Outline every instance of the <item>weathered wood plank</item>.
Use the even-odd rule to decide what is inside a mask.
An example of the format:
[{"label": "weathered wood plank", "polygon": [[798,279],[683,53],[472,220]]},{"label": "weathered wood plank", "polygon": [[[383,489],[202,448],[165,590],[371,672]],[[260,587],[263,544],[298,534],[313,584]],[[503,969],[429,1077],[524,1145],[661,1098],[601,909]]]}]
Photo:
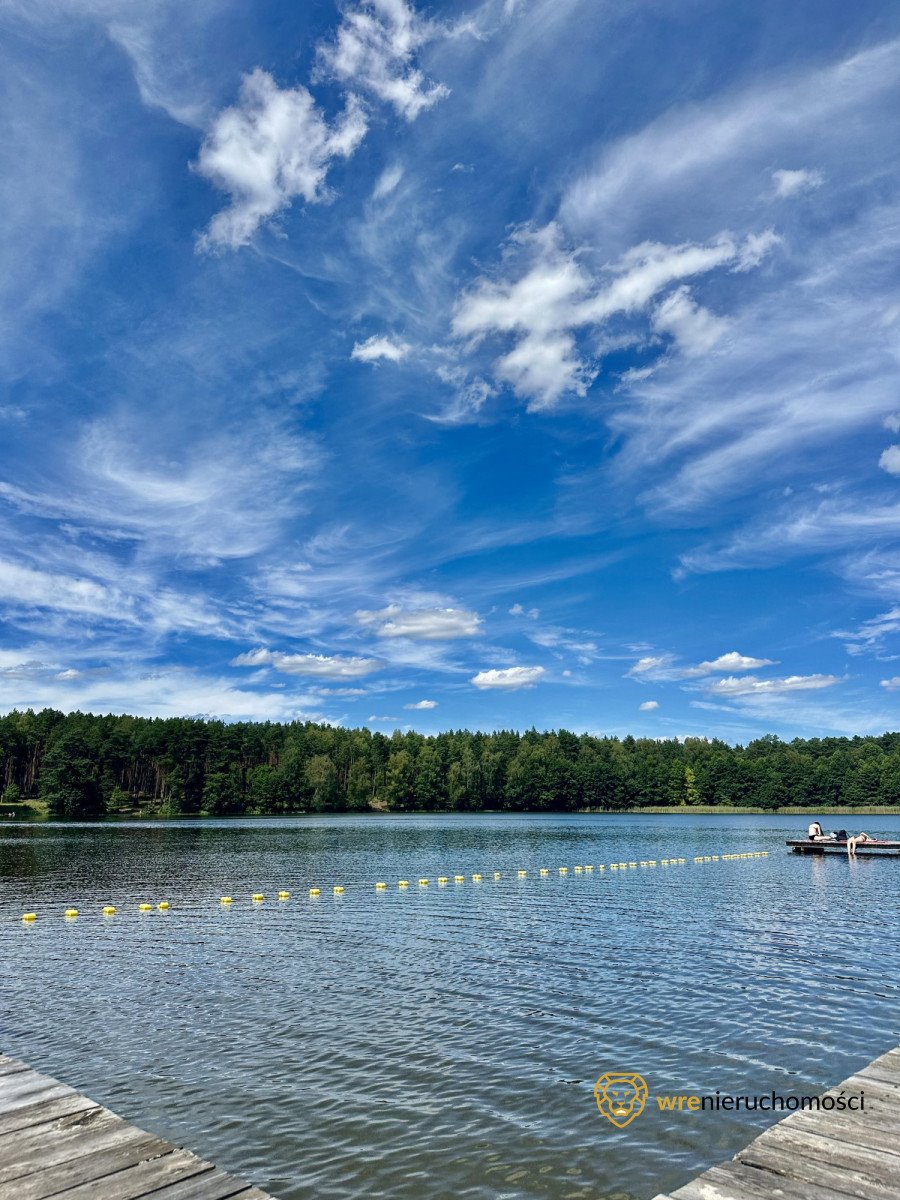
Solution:
[{"label": "weathered wood plank", "polygon": [[78,1092],[8,1056],[0,1056],[0,1200],[97,1200],[216,1200],[275,1200],[266,1193],[189,1152],[132,1125]]},{"label": "weathered wood plank", "polygon": [[847,1194],[831,1186],[823,1187],[808,1183],[800,1183],[734,1161],[712,1168],[695,1180],[672,1193],[672,1200],[770,1200],[777,1195],[780,1200],[847,1200]]},{"label": "weathered wood plank", "polygon": [[[55,1136],[29,1138],[27,1145],[16,1149],[6,1146],[0,1147],[0,1183],[16,1180],[52,1166],[59,1165],[98,1151],[119,1148],[123,1150],[135,1143],[146,1142],[150,1135],[127,1124],[105,1110],[100,1110],[99,1116],[89,1113],[90,1127],[75,1126],[59,1133]],[[15,1142],[17,1135],[9,1135],[7,1139]]]},{"label": "weathered wood plank", "polygon": [[75,1187],[89,1185],[92,1196],[101,1197],[106,1177],[117,1178],[119,1173],[146,1161],[171,1153],[171,1147],[163,1140],[133,1129],[135,1136],[129,1143],[120,1143],[109,1149],[102,1149],[61,1162],[54,1166],[43,1167],[0,1186],[0,1197],[7,1200],[45,1200]]},{"label": "weathered wood plank", "polygon": [[660,1200],[843,1200],[896,1200],[900,1193],[900,1047],[884,1055],[823,1095],[834,1097],[866,1097],[864,1110],[810,1109],[795,1111],[759,1136],[730,1162],[717,1165]]},{"label": "weathered wood plank", "polygon": [[5,1057],[0,1057],[0,1077],[23,1072],[30,1069],[26,1065],[14,1059],[9,1059]]},{"label": "weathered wood plank", "polygon": [[868,1174],[861,1174],[845,1169],[838,1169],[831,1163],[827,1163],[797,1155],[791,1150],[762,1144],[757,1140],[738,1156],[740,1162],[746,1166],[769,1172],[778,1177],[771,1182],[773,1188],[782,1186],[784,1180],[797,1184],[807,1184],[823,1188],[830,1187],[858,1200],[897,1200],[897,1179],[891,1184],[872,1179]]},{"label": "weathered wood plank", "polygon": [[[165,1193],[170,1185],[205,1177],[215,1171],[214,1166],[188,1151],[172,1149],[169,1145],[165,1153],[139,1161],[85,1182],[67,1184],[64,1192],[45,1192],[33,1195],[22,1193],[22,1200],[49,1200],[49,1196],[64,1195],[65,1200],[140,1200],[147,1195],[155,1197]],[[19,1200],[19,1194],[7,1196],[0,1189],[0,1200]],[[240,1180],[232,1179],[233,1189],[247,1188]],[[46,1171],[25,1181],[38,1183]]]},{"label": "weathered wood plank", "polygon": [[76,1094],[16,1107],[0,1115],[0,1135],[23,1130],[78,1113],[85,1113],[100,1106],[88,1098]]},{"label": "weathered wood plank", "polygon": [[[259,1190],[222,1171],[216,1170],[211,1173],[165,1187],[153,1193],[152,1200],[272,1200]],[[67,1195],[64,1200],[70,1200]]]},{"label": "weathered wood plank", "polygon": [[[793,1127],[788,1127],[785,1121],[762,1134],[753,1145],[760,1150],[774,1150],[787,1153],[799,1159],[803,1158],[828,1166],[835,1171],[849,1171],[878,1183],[894,1183],[895,1190],[900,1183],[900,1159],[895,1155],[885,1156],[846,1142],[838,1142],[831,1135],[830,1127],[820,1126],[820,1132],[812,1133]],[[736,1157],[746,1163],[754,1151],[749,1147]]]}]

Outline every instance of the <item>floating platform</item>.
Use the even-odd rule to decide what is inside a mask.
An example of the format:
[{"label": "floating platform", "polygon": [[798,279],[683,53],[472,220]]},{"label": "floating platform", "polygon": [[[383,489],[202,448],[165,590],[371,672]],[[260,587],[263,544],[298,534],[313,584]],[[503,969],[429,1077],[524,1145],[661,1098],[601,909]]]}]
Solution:
[{"label": "floating platform", "polygon": [[900,1048],[893,1049],[824,1095],[864,1098],[864,1111],[797,1111],[770,1128],[730,1161],[713,1168],[671,1193],[658,1195],[655,1200],[846,1200],[895,1200],[900,1194]]},{"label": "floating platform", "polygon": [[[816,854],[839,853],[847,856],[847,840],[834,840],[818,842],[814,842],[807,839],[790,839],[785,842],[795,854]],[[880,857],[900,856],[900,841],[888,841],[875,840],[859,843],[856,852],[856,856],[869,856]]]},{"label": "floating platform", "polygon": [[11,1058],[0,1055],[0,1200],[40,1200],[60,1196],[62,1200],[139,1200],[151,1196],[156,1200],[275,1200],[267,1193],[221,1170],[192,1153],[133,1126],[89,1098]]}]

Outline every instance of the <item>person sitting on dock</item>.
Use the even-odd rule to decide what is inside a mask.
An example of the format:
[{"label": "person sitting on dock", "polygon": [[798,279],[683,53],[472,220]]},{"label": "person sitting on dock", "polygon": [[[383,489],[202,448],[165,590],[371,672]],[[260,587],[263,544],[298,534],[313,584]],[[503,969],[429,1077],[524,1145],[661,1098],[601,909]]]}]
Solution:
[{"label": "person sitting on dock", "polygon": [[811,823],[808,828],[808,837],[810,841],[818,842],[834,840],[834,834],[825,834],[822,829],[820,823],[816,821]]},{"label": "person sitting on dock", "polygon": [[871,842],[875,840],[865,832],[861,832],[855,836],[847,838],[847,849],[848,857],[854,857],[856,854],[856,846],[861,843]]}]

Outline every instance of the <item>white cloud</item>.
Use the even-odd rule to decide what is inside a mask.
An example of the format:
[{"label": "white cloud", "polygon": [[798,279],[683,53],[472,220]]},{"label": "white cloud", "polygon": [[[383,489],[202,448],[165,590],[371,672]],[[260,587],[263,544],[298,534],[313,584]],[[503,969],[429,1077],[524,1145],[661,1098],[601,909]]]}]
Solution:
[{"label": "white cloud", "polygon": [[243,78],[238,104],[219,112],[201,147],[196,165],[198,172],[231,197],[231,205],[213,218],[207,232],[197,241],[200,249],[222,247],[235,248],[248,244],[259,225],[287,207],[298,195],[310,204],[329,198],[324,183],[333,160],[352,155],[367,131],[367,121],[358,100],[350,95],[344,112],[336,122],[330,125],[307,88],[281,89],[267,72],[257,68]]},{"label": "white cloud", "polygon": [[708,688],[709,693],[725,697],[735,697],[769,695],[779,695],[797,691],[816,690],[830,687],[840,682],[839,677],[826,674],[812,674],[807,676],[796,675],[778,679],[761,680],[753,676],[729,676],[711,683]]},{"label": "white cloud", "polygon": [[408,710],[432,710],[439,706],[437,701],[425,699],[417,702],[404,705],[404,708]]},{"label": "white cloud", "polygon": [[704,661],[694,666],[683,666],[678,664],[674,655],[670,653],[642,656],[626,673],[626,677],[636,678],[645,681],[662,682],[693,679],[719,672],[732,671],[747,671],[774,664],[774,660],[746,656],[734,651],[722,654],[713,660]]},{"label": "white cloud", "polygon": [[747,671],[774,664],[776,660],[752,657],[740,654],[736,651],[731,651],[723,654],[713,660],[701,662],[695,669],[697,673],[705,673],[731,671]]},{"label": "white cloud", "polygon": [[729,321],[715,315],[694,301],[687,286],[682,286],[672,293],[658,306],[651,320],[654,331],[672,336],[683,353],[690,357],[708,353],[724,335],[729,327]]},{"label": "white cloud", "polygon": [[533,620],[539,619],[540,611],[536,606],[526,610],[521,603],[517,602],[508,610],[509,614],[515,616],[525,616]]},{"label": "white cloud", "polygon": [[437,641],[479,636],[482,620],[474,611],[450,608],[428,608],[405,610],[398,605],[390,605],[384,609],[374,611],[360,610],[355,613],[355,619],[363,626],[374,628],[377,636],[385,638],[405,638],[414,640]]},{"label": "white cloud", "polygon": [[443,33],[441,27],[420,17],[405,0],[363,0],[359,4],[345,8],[334,42],[323,43],[318,48],[320,71],[353,88],[364,90],[393,106],[398,115],[410,122],[450,92],[443,84],[430,82],[415,64],[415,53],[423,45]]},{"label": "white cloud", "polygon": [[492,689],[514,690],[532,686],[545,674],[543,666],[533,667],[513,667],[509,668],[484,670],[476,674],[470,681],[476,688],[483,690]]},{"label": "white cloud", "polygon": [[891,432],[896,433],[900,433],[900,413],[893,413],[885,416],[883,423],[884,427]]},{"label": "white cloud", "polygon": [[[575,334],[588,328],[596,332],[614,317],[635,317],[645,313],[657,295],[675,282],[725,267],[738,271],[754,267],[778,239],[770,231],[738,241],[724,232],[705,245],[643,242],[597,272],[589,270],[579,254],[565,246],[560,227],[554,222],[540,229],[519,230],[507,248],[507,266],[499,279],[480,278],[457,302],[452,323],[453,334],[475,348],[487,335],[511,335],[515,345],[493,363],[494,375],[528,400],[531,411],[552,407],[564,394],[585,395],[599,367],[579,347]],[[692,355],[710,349],[726,327],[723,321],[695,305],[687,293],[677,292],[655,313],[660,329],[675,335]]]},{"label": "white cloud", "polygon": [[883,688],[890,691],[900,690],[900,676],[895,676],[890,678],[881,680],[879,685]]},{"label": "white cloud", "polygon": [[639,677],[644,676],[655,679],[676,678],[680,676],[681,669],[674,667],[675,657],[669,653],[659,655],[646,655],[638,659],[626,673],[626,677]]},{"label": "white cloud", "polygon": [[397,722],[399,718],[392,716],[386,716],[370,715],[368,718],[368,723],[384,723]]},{"label": "white cloud", "polygon": [[785,169],[773,171],[772,178],[776,196],[780,198],[789,198],[801,192],[819,188],[824,183],[824,177],[819,170],[799,169],[793,170]]},{"label": "white cloud", "polygon": [[900,445],[894,444],[883,451],[879,459],[879,467],[888,473],[895,476],[900,476]]},{"label": "white cloud", "polygon": [[659,708],[659,702],[652,700],[643,702],[639,706],[639,711],[646,712],[652,711]]},{"label": "white cloud", "polygon": [[312,654],[290,654],[259,648],[239,655],[231,660],[230,665],[245,667],[271,666],[283,673],[300,676],[336,679],[352,679],[370,674],[381,669],[382,665],[378,660],[360,657],[343,657]]},{"label": "white cloud", "polygon": [[407,343],[396,341],[388,337],[373,335],[363,342],[354,344],[351,354],[351,359],[369,363],[381,360],[386,360],[394,363],[399,362],[407,356],[411,348]]}]

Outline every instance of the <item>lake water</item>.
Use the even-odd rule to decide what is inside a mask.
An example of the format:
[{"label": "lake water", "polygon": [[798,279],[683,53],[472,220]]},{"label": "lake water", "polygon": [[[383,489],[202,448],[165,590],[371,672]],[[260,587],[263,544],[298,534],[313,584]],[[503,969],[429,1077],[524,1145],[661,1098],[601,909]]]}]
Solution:
[{"label": "lake water", "polygon": [[[537,1200],[652,1197],[735,1152],[774,1118],[763,1113],[662,1113],[651,1100],[655,1092],[820,1092],[900,1041],[900,861],[791,856],[783,839],[805,829],[806,819],[746,816],[468,816],[452,815],[0,827],[1,1049],[59,1077],[136,1123],[187,1146],[288,1200],[322,1197],[525,1197]],[[604,1070],[639,1071],[652,1095],[645,1112],[621,1132],[599,1114],[591,1089]],[[687,865],[598,872],[596,865],[685,856]],[[864,817],[866,830],[900,838],[900,817]],[[694,864],[694,856],[762,850],[770,857]],[[139,914],[137,903],[164,901],[171,911]],[[19,920],[25,910],[39,913],[32,927]],[[81,910],[76,921],[62,919],[69,904]],[[102,918],[103,904],[117,905],[116,917]]]}]

